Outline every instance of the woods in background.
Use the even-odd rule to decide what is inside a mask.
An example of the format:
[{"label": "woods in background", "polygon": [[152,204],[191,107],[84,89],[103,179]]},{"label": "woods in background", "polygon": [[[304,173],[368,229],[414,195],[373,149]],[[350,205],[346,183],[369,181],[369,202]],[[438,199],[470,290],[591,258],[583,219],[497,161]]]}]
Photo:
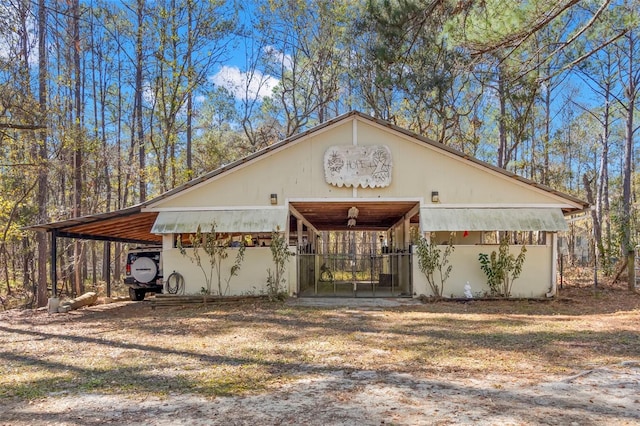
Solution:
[{"label": "woods in background", "polygon": [[[47,301],[48,238],[24,231],[20,227],[124,208],[153,197],[203,173],[354,109],[386,120],[525,177],[588,200],[595,207],[591,213],[594,257],[604,272],[613,271],[616,261],[630,255],[638,240],[638,176],[634,151],[638,144],[638,95],[640,80],[639,0],[574,0],[525,2],[428,0],[297,1],[269,0],[244,1],[146,0],[70,2],[10,0],[0,5],[0,246],[0,296],[27,290],[39,306]],[[97,285],[110,268],[117,278],[120,274],[120,246],[110,256],[101,243],[62,240],[59,265],[68,292],[80,295],[85,285]]]}]

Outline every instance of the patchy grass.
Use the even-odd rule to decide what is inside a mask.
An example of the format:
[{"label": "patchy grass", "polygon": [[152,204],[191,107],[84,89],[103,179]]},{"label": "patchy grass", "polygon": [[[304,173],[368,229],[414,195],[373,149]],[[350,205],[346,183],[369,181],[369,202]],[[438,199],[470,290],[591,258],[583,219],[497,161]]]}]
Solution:
[{"label": "patchy grass", "polygon": [[557,299],[550,301],[498,301],[442,302],[391,309],[338,307],[313,308],[281,303],[257,303],[245,305],[150,309],[149,304],[128,302],[94,307],[66,314],[50,315],[43,312],[13,310],[0,314],[0,399],[31,400],[53,395],[86,392],[111,394],[167,396],[176,393],[193,393],[209,397],[260,394],[309,374],[333,371],[374,371],[378,373],[407,373],[421,378],[454,376],[481,379],[491,375],[508,376],[531,384],[555,376],[575,374],[583,370],[637,359],[640,353],[640,297],[617,286],[597,289],[575,286],[563,290]]}]

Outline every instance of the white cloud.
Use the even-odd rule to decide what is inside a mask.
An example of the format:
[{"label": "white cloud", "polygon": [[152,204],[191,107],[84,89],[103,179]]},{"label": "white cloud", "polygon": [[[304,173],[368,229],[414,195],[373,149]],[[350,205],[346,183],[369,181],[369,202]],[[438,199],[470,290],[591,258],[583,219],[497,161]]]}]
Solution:
[{"label": "white cloud", "polygon": [[232,66],[223,66],[216,74],[209,78],[214,84],[225,88],[233,94],[235,98],[244,100],[258,98],[263,99],[272,94],[273,90],[279,82],[276,78],[264,74],[260,71],[256,70],[252,74],[241,71],[238,67]]},{"label": "white cloud", "polygon": [[144,81],[142,87],[142,97],[143,101],[150,105],[154,104],[156,100],[156,95],[149,81]]}]

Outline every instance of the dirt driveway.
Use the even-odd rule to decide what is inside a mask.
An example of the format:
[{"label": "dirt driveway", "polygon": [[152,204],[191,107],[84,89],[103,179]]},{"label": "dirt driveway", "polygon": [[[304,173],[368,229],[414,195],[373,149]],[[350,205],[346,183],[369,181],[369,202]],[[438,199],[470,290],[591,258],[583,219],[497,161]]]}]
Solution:
[{"label": "dirt driveway", "polygon": [[601,425],[640,424],[640,297],[620,289],[569,289],[554,301],[399,303],[392,301],[344,303],[297,301],[281,304],[262,303],[226,306],[151,309],[148,302],[105,305],[57,315],[28,311],[0,312],[0,425],[68,425],[133,424],[156,425],[263,424],[360,425],[471,424],[475,425],[520,424]]}]

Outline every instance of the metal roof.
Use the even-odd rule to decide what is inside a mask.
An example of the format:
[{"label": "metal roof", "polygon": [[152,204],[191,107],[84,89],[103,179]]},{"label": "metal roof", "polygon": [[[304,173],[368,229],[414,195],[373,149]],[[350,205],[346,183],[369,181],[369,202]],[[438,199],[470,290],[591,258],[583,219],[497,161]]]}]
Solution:
[{"label": "metal roof", "polygon": [[422,232],[437,231],[563,231],[569,229],[560,208],[441,208],[437,209],[422,207],[420,211],[421,221],[421,228]]},{"label": "metal roof", "polygon": [[164,234],[195,233],[200,226],[202,232],[210,232],[213,226],[216,232],[247,232],[271,232],[277,229],[285,231],[288,217],[288,210],[283,207],[273,208],[269,206],[262,209],[205,210],[191,211],[167,211],[159,213],[151,231],[155,234]]}]

